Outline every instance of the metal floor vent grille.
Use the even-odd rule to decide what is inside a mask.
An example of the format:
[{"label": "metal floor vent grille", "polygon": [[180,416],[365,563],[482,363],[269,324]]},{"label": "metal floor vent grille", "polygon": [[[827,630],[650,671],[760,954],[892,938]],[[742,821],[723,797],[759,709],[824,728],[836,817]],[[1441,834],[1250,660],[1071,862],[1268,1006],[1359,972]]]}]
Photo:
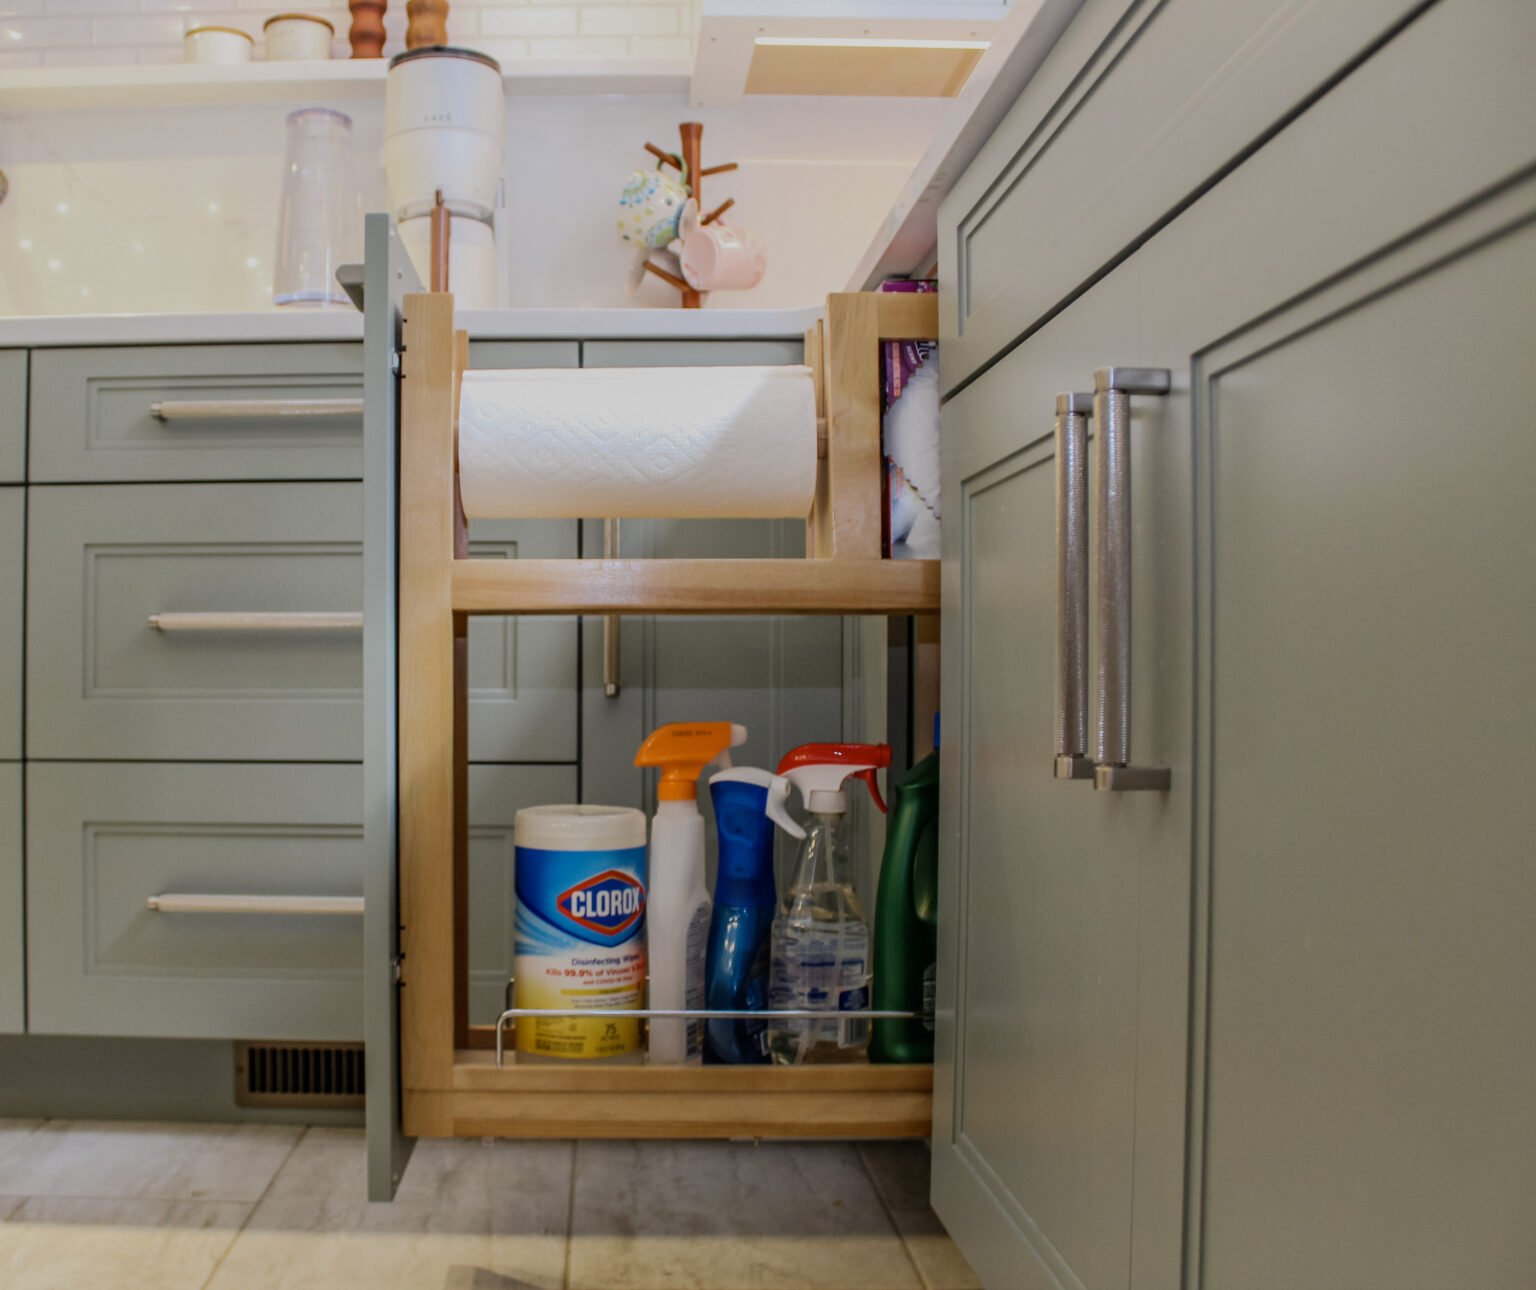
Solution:
[{"label": "metal floor vent grille", "polygon": [[352,1109],[365,1106],[364,1051],[361,1043],[316,1044],[276,1042],[237,1041],[235,1045],[235,1102],[238,1106],[301,1108]]}]

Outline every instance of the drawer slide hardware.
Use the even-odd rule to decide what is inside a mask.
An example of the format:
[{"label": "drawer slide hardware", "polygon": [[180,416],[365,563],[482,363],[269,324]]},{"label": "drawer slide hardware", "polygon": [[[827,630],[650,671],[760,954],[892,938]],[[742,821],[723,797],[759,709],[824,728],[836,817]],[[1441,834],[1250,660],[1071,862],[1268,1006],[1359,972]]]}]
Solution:
[{"label": "drawer slide hardware", "polygon": [[334,612],[162,612],[148,615],[148,627],[163,632],[276,631],[327,631],[362,630],[364,623],[363,612],[338,611]]},{"label": "drawer slide hardware", "polygon": [[157,913],[198,914],[229,914],[359,916],[364,913],[364,898],[360,896],[304,896],[174,893],[164,893],[147,897],[146,908]]},{"label": "drawer slide hardware", "polygon": [[1167,396],[1172,384],[1169,369],[1107,367],[1096,370],[1094,402],[1097,476],[1095,530],[1098,566],[1096,605],[1097,662],[1096,675],[1095,787],[1104,791],[1167,791],[1171,782],[1170,768],[1131,766],[1131,583],[1132,571],[1130,405],[1131,395]]}]

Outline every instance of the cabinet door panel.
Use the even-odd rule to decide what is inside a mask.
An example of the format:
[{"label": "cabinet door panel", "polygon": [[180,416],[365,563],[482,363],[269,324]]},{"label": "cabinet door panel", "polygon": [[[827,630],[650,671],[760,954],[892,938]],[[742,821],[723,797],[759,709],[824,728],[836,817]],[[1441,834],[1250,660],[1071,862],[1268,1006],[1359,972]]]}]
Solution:
[{"label": "cabinet door panel", "polygon": [[22,756],[23,604],[25,537],[25,489],[0,485],[0,760],[18,759]]},{"label": "cabinet door panel", "polygon": [[25,460],[28,356],[24,350],[0,350],[0,483],[19,482],[25,478]]},{"label": "cabinet door panel", "polygon": [[1536,249],[1536,184],[1526,184],[1517,227],[1466,215],[1454,244],[1399,252],[1396,283],[1369,274],[1207,355],[1202,454],[1210,485],[1211,735],[1209,1047],[1206,1055],[1204,1285],[1259,1290],[1321,1282],[1398,1289],[1526,1284],[1536,1257],[1528,1207],[1536,1191],[1536,891],[1536,799],[1509,788],[1536,775],[1531,639],[1536,625],[1536,455],[1528,411],[1536,402],[1536,301],[1529,290]]}]

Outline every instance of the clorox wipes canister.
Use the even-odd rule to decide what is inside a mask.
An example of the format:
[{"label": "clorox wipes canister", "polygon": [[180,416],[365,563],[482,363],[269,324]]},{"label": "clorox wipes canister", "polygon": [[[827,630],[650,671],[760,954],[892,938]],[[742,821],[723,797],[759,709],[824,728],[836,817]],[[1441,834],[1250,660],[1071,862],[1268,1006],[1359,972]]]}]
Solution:
[{"label": "clorox wipes canister", "polygon": [[[631,808],[573,805],[524,808],[515,817],[514,1006],[563,1010],[644,1008],[646,979],[646,822],[643,812]],[[630,1063],[644,1061],[640,1019],[552,1016],[518,1018],[515,1031],[519,1062],[576,1059]]]}]

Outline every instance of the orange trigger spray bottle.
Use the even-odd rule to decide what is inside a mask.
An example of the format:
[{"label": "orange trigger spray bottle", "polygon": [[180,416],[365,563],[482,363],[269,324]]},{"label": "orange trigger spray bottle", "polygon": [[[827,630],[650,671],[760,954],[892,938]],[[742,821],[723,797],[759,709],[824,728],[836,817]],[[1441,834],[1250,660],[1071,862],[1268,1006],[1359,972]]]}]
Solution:
[{"label": "orange trigger spray bottle", "polygon": [[[745,742],[748,733],[743,726],[727,722],[671,723],[656,729],[642,744],[635,758],[635,766],[661,768],[657,810],[651,826],[646,917],[650,1009],[703,1009],[705,1002],[705,963],[712,902],[704,882],[705,824],[697,805],[697,778],[710,765],[730,768],[729,749]],[[654,1064],[697,1064],[702,1062],[704,1025],[703,1019],[652,1019],[649,1028],[649,1061]]]}]

